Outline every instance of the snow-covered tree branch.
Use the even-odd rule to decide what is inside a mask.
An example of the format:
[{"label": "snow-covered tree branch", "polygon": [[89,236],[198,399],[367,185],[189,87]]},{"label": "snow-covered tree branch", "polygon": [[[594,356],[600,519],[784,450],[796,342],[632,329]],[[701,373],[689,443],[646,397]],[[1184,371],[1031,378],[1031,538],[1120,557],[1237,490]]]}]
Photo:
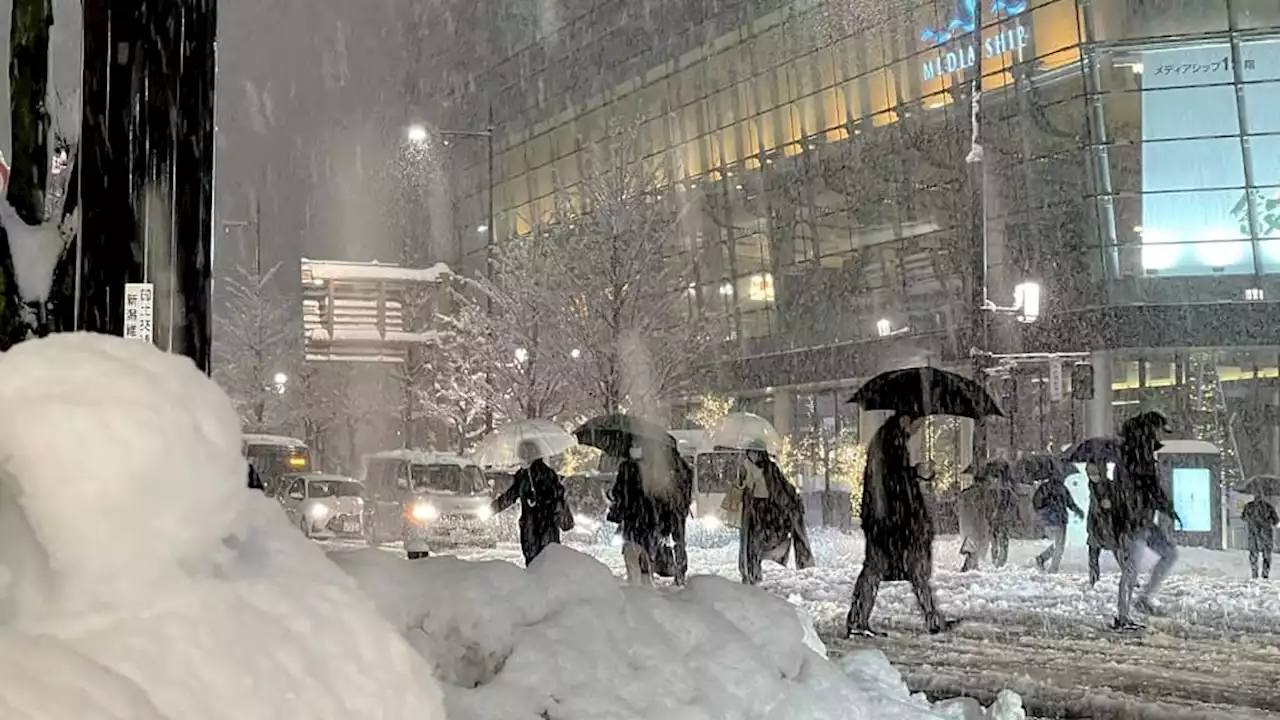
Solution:
[{"label": "snow-covered tree branch", "polygon": [[247,428],[261,429],[272,420],[270,412],[281,405],[281,394],[274,382],[275,374],[289,369],[300,339],[300,327],[287,299],[274,289],[274,278],[282,264],[278,263],[264,272],[240,266],[222,282],[227,298],[225,311],[217,316],[218,342],[216,346],[215,378],[237,404]]}]

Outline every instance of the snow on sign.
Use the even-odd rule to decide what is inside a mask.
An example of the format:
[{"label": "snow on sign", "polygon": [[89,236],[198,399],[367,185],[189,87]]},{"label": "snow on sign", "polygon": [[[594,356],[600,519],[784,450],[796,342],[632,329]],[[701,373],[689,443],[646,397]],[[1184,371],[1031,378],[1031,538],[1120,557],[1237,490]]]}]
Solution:
[{"label": "snow on sign", "polygon": [[125,287],[124,320],[124,337],[128,339],[137,339],[149,342],[153,341],[153,323],[154,287],[152,283],[126,283]]}]

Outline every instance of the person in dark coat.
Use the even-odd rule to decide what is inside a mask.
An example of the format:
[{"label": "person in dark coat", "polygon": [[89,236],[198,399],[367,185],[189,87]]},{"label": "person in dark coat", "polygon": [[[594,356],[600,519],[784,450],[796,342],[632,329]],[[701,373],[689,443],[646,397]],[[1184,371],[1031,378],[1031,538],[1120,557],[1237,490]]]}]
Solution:
[{"label": "person in dark coat", "polygon": [[1002,567],[1007,563],[1010,538],[1018,519],[1018,496],[1012,471],[1007,461],[998,459],[990,462],[986,471],[988,479],[987,490],[990,495],[988,506],[991,513],[989,523],[992,538],[991,545],[992,562],[995,567]]},{"label": "person in dark coat", "polygon": [[1273,505],[1264,498],[1259,497],[1253,500],[1243,508],[1241,516],[1247,525],[1248,535],[1248,548],[1252,579],[1259,579],[1259,559],[1261,562],[1261,579],[1269,579],[1274,544],[1275,528],[1280,522],[1280,516]]},{"label": "person in dark coat", "polygon": [[629,450],[629,456],[620,463],[615,484],[610,494],[612,503],[606,519],[618,524],[623,540],[623,555],[627,570],[628,582],[632,584],[653,585],[654,560],[659,548],[661,528],[660,508],[654,498],[645,492],[645,485],[642,473],[651,471],[651,467],[641,466],[644,455],[641,446],[632,446]]},{"label": "person in dark coat", "polygon": [[803,504],[798,493],[762,446],[746,451],[746,474],[750,479],[744,492],[741,514],[739,554],[739,566],[742,582],[751,585],[758,584],[763,578],[762,563],[766,559],[785,565],[788,555],[793,549],[797,569],[812,567],[813,559],[805,522]]},{"label": "person in dark coat", "polygon": [[[693,482],[693,471],[687,463],[673,447],[670,452],[670,462],[671,484],[667,494],[657,500],[660,538],[671,543],[671,575],[676,585],[684,585],[688,568],[686,534],[686,526],[692,504]],[[655,559],[662,556],[660,547]]]},{"label": "person in dark coat", "polygon": [[992,543],[991,519],[994,513],[992,506],[994,495],[990,487],[990,479],[985,467],[974,478],[973,484],[960,493],[957,500],[959,525],[962,541],[960,552],[965,558],[960,571],[965,572],[978,569],[982,557],[986,554]]},{"label": "person in dark coat", "polygon": [[1036,491],[1033,497],[1033,506],[1052,545],[1036,557],[1036,563],[1041,569],[1053,573],[1058,572],[1065,547],[1066,533],[1069,519],[1068,512],[1082,519],[1086,516],[1074,501],[1061,475],[1057,474],[1044,481]]},{"label": "person in dark coat", "polygon": [[1096,464],[1090,462],[1086,467],[1086,472],[1090,485],[1090,503],[1087,515],[1089,583],[1095,586],[1100,578],[1100,565],[1101,555],[1104,550],[1114,554],[1117,548],[1111,514],[1111,510],[1114,502],[1112,482]]},{"label": "person in dark coat", "polygon": [[252,490],[257,490],[261,492],[265,492],[265,488],[260,475],[252,463],[247,463],[248,468],[247,475],[247,487]]},{"label": "person in dark coat", "polygon": [[539,455],[539,449],[535,443],[527,442],[520,445],[519,456],[529,464],[517,472],[510,487],[491,502],[491,511],[495,514],[503,511],[519,501],[522,507],[519,520],[520,542],[526,565],[530,564],[549,544],[560,542],[560,533],[573,529],[574,521],[565,497],[565,490],[560,477]]},{"label": "person in dark coat", "polygon": [[1141,628],[1130,616],[1132,594],[1137,584],[1137,560],[1141,547],[1145,545],[1158,555],[1159,559],[1133,608],[1147,615],[1159,614],[1150,600],[1169,573],[1177,557],[1176,548],[1168,534],[1154,519],[1158,513],[1176,523],[1180,522],[1171,500],[1160,482],[1156,453],[1161,445],[1161,437],[1168,432],[1168,422],[1159,412],[1147,411],[1126,421],[1121,428],[1121,461],[1113,487],[1112,525],[1117,545],[1117,557],[1121,570],[1115,627],[1121,630]]},{"label": "person in dark coat", "polygon": [[881,581],[910,581],[929,633],[936,633],[949,629],[955,622],[944,621],[938,609],[931,582],[932,568],[932,550],[935,528],[908,451],[908,436],[922,425],[921,418],[899,413],[890,418],[876,433],[871,442],[864,474],[860,513],[862,530],[866,541],[865,559],[854,588],[851,607],[846,620],[846,634],[876,635],[869,622]]}]

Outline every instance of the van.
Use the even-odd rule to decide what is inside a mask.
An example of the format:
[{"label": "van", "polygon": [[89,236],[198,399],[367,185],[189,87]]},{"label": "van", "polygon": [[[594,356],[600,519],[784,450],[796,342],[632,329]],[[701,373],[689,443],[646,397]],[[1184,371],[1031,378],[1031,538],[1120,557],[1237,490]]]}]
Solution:
[{"label": "van", "polygon": [[394,450],[367,455],[364,459],[361,480],[365,490],[366,536],[371,546],[401,540],[410,559],[427,556],[433,547],[496,547],[496,528],[490,507],[493,499],[492,486],[478,465],[458,455],[415,450]]}]

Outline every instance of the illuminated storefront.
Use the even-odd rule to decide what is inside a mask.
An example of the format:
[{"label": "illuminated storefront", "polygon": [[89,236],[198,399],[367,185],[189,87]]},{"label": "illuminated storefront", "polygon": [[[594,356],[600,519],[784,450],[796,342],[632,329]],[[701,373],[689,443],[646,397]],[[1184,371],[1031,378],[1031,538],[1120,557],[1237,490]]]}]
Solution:
[{"label": "illuminated storefront", "polygon": [[[1007,303],[1016,284],[1032,278],[1044,285],[1044,315],[1034,326],[997,320],[986,348],[999,354],[1076,353],[1066,361],[1092,363],[1097,389],[1092,400],[1052,399],[1045,387],[1046,365],[1023,365],[995,385],[1013,407],[1017,423],[993,430],[996,441],[1018,449],[1042,449],[1086,431],[1105,431],[1132,409],[1157,402],[1149,371],[1131,390],[1126,363],[1171,367],[1176,388],[1210,375],[1232,397],[1239,388],[1265,389],[1277,374],[1280,323],[1270,320],[1280,267],[1280,7],[1272,0],[1205,0],[1195,3],[1128,0],[947,0],[889,3],[882,17],[862,17],[844,3],[818,1],[738,3],[667,3],[672,39],[633,44],[598,29],[609,12],[625,18],[623,5],[601,0],[593,11],[566,21],[556,35],[496,64],[491,76],[502,96],[494,189],[497,235],[523,234],[550,214],[556,194],[576,193],[580,152],[614,119],[644,117],[640,140],[693,210],[688,248],[698,264],[693,306],[732,320],[721,385],[798,435],[856,424],[836,400],[846,388],[887,365],[917,360],[967,367],[970,359],[976,226],[984,229],[990,297]],[[970,92],[978,67],[982,69],[981,172],[971,166]],[[617,73],[603,90],[573,76],[586,56],[616,58]],[[471,232],[461,265],[479,267],[485,248]],[[1183,400],[1158,401],[1176,413]]]}]

